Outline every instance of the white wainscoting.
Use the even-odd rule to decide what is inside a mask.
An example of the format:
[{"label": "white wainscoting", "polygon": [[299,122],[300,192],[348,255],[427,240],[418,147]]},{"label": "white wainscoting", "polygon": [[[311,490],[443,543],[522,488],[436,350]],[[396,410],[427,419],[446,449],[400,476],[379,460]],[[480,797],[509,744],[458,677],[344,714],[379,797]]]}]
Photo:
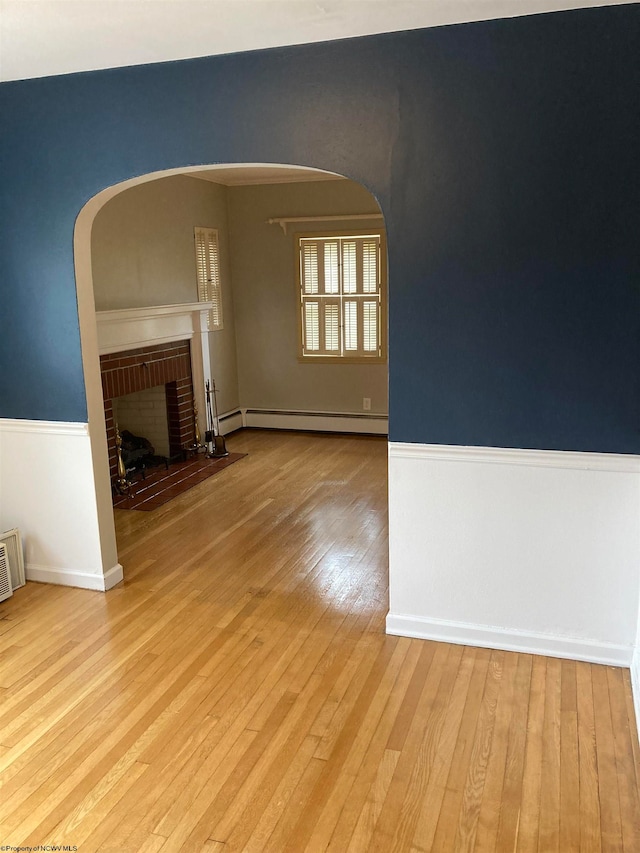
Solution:
[{"label": "white wainscoting", "polygon": [[122,579],[122,567],[117,563],[104,572],[103,567],[88,424],[0,419],[0,529],[19,527],[26,554],[25,567],[27,579],[98,590],[108,590]]},{"label": "white wainscoting", "polygon": [[640,573],[640,458],[633,456],[391,443],[389,447],[390,607],[386,626],[389,633],[630,666],[637,635]]}]

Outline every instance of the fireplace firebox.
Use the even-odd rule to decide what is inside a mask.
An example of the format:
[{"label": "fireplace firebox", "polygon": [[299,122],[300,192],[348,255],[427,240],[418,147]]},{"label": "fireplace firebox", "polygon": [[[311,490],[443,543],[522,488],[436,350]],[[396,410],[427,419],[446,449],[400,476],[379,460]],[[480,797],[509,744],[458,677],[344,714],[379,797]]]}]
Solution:
[{"label": "fireplace firebox", "polygon": [[170,457],[182,455],[194,442],[193,397],[193,383],[189,341],[185,340],[102,355],[100,361],[111,481],[117,480],[117,460],[113,400],[134,393],[164,385],[166,396],[167,422]]}]

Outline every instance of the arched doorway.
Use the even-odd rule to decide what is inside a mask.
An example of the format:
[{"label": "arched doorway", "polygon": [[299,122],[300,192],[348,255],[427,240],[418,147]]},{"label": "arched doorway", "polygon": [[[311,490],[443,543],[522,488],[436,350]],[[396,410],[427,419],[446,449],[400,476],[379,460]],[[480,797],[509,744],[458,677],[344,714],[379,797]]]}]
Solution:
[{"label": "arched doorway", "polygon": [[[151,284],[143,282],[133,298],[132,289],[123,288],[126,298],[105,297],[109,275],[99,275],[98,291],[94,292],[97,267],[92,269],[91,234],[102,233],[97,223],[104,221],[110,201],[121,206],[127,195],[148,196],[152,186],[176,185],[180,178],[203,189],[206,182],[190,180],[196,177],[211,180],[221,189],[238,188],[238,195],[246,196],[250,186],[262,186],[261,200],[270,199],[257,220],[255,199],[248,201],[255,227],[261,226],[279,253],[292,248],[292,232],[316,230],[347,233],[382,225],[382,215],[375,200],[363,187],[336,175],[302,167],[255,164],[177,169],[141,176],[103,191],[84,207],[76,223],[75,244],[78,297],[86,387],[103,560],[115,584],[123,574],[118,562],[111,505],[111,486],[106,449],[103,401],[98,363],[100,344],[96,330],[96,309],[133,308],[140,306],[184,302],[189,298],[184,291],[163,290],[156,281]],[[268,358],[252,359],[261,365],[261,377],[240,364],[241,380],[246,390],[243,420],[254,418],[250,425],[283,425],[278,413],[284,410],[289,422],[301,428],[333,428],[329,414],[341,429],[366,432],[382,408],[385,419],[379,417],[374,430],[386,432],[386,412],[387,366],[360,365],[343,368],[350,375],[340,393],[353,402],[345,405],[336,393],[336,368],[313,364],[314,382],[301,382],[298,360],[292,350],[283,361],[267,364]],[[257,297],[243,293],[245,322],[241,336],[251,347],[238,343],[239,353],[256,345],[268,305],[253,305]],[[296,200],[306,185],[322,186],[323,191],[302,207]],[[283,400],[274,378],[290,389],[296,385],[297,396]],[[211,356],[220,370],[220,350],[216,341],[223,336],[216,332]],[[240,410],[239,396],[222,408]],[[286,271],[293,281],[293,263],[287,259]],[[294,294],[289,284],[285,284],[287,304]],[[259,381],[270,386],[260,397]],[[131,222],[144,218],[143,212],[137,210]],[[278,193],[278,187],[289,186],[289,194]],[[289,372],[285,380],[281,380],[285,361]],[[203,372],[198,371],[199,380],[208,372],[206,362]],[[274,349],[264,342],[264,352]],[[246,197],[238,205],[247,207]],[[273,247],[264,246],[267,256]],[[253,238],[247,238],[256,252]],[[190,225],[206,224],[195,220]]]}]

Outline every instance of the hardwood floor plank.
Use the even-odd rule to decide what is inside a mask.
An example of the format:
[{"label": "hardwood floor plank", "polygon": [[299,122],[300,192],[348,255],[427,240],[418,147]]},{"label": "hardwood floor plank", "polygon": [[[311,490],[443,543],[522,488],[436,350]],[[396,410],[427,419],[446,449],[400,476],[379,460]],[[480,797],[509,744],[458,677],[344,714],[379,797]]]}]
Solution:
[{"label": "hardwood floor plank", "polygon": [[543,729],[545,710],[546,674],[548,658],[534,656],[532,662],[525,747],[524,772],[521,806],[517,827],[517,853],[537,853],[540,821],[543,743]]},{"label": "hardwood floor plank", "polygon": [[393,685],[388,697],[385,701],[377,725],[373,719],[374,726],[371,739],[368,744],[362,739],[354,744],[349,766],[344,768],[351,776],[352,781],[349,791],[342,796],[341,808],[337,822],[331,821],[333,828],[327,849],[328,853],[343,852],[348,846],[366,802],[370,799],[372,806],[371,815],[382,807],[382,802],[379,798],[379,771],[384,765],[387,754],[394,756],[394,768],[400,751],[387,749],[391,733],[397,722],[398,715],[405,702],[409,686],[420,658],[423,644],[419,642],[409,641],[407,653],[396,670]]},{"label": "hardwood floor plank", "polygon": [[512,701],[511,725],[509,730],[505,768],[501,798],[497,840],[497,849],[514,849],[517,842],[523,798],[527,730],[533,661],[530,655],[518,654]]},{"label": "hardwood floor plank", "polygon": [[265,848],[270,837],[274,831],[283,810],[295,795],[308,768],[312,761],[317,744],[317,738],[311,735],[305,737],[274,791],[273,780],[267,780],[262,787],[267,802],[260,811],[260,805],[256,808],[253,801],[248,804],[239,816],[233,828],[225,842],[228,853],[261,853]]},{"label": "hardwood floor plank", "polygon": [[607,666],[606,671],[609,693],[609,705],[611,709],[611,720],[618,785],[623,847],[625,851],[640,850],[640,823],[632,819],[633,815],[638,814],[640,809],[639,795],[636,777],[636,769],[629,761],[629,756],[633,756],[632,737],[628,721],[625,696],[625,688],[622,669]]},{"label": "hardwood floor plank", "polygon": [[557,659],[548,659],[546,671],[545,702],[543,729],[539,836],[538,850],[551,852],[559,851],[560,782],[560,721],[561,675],[562,662]]},{"label": "hardwood floor plank", "polygon": [[620,805],[619,784],[616,765],[615,746],[612,723],[606,666],[592,666],[591,675],[593,691],[598,777],[598,791],[600,808],[602,847],[604,851],[623,850],[623,844]]},{"label": "hardwood floor plank", "polygon": [[[105,694],[101,697],[106,703],[99,714],[96,703],[92,703],[92,709],[96,709],[96,716],[84,717],[81,713],[69,719],[69,726],[61,729],[58,737],[53,737],[55,731],[46,733],[33,751],[26,751],[7,769],[16,773],[5,773],[7,781],[3,788],[3,798],[0,807],[0,817],[4,820],[9,814],[14,821],[18,819],[21,806],[24,814],[30,810],[24,808],[24,803],[29,802],[33,808],[37,798],[45,796],[47,791],[54,791],[57,786],[57,779],[65,775],[68,769],[92,754],[94,749],[104,738],[104,726],[114,713],[114,706],[130,698],[134,701],[136,696],[134,679],[137,669],[131,669],[128,680],[120,679],[111,701],[105,701]],[[137,687],[138,695],[142,696],[144,691]],[[43,755],[47,757],[46,763],[41,762]],[[82,726],[86,718],[91,722]]]},{"label": "hardwood floor plank", "polygon": [[586,663],[577,662],[576,669],[579,761],[580,849],[589,853],[598,853],[602,850],[599,791],[594,702],[591,674],[592,666]]},{"label": "hardwood floor plank", "polygon": [[365,803],[362,808],[348,847],[348,853],[353,853],[370,849],[372,839],[378,819],[390,786],[400,754],[399,751],[386,748],[384,752],[376,777],[368,792]]},{"label": "hardwood floor plank", "polygon": [[99,824],[112,810],[122,798],[128,796],[133,785],[149,770],[149,766],[138,762],[131,763],[122,759],[83,799],[69,814],[58,823],[52,833],[52,837],[75,838],[74,843],[79,847],[95,826]]},{"label": "hardwood floor plank", "polygon": [[[37,844],[37,838],[47,834],[60,820],[66,809],[74,808],[81,798],[86,787],[95,785],[119,759],[138,739],[196,674],[202,660],[209,656],[211,648],[215,648],[215,639],[203,651],[193,650],[179,668],[171,669],[165,677],[124,719],[106,738],[98,750],[94,750],[59,784],[55,779],[51,781],[51,785],[41,786],[43,790],[38,792],[37,807],[28,800],[20,808],[19,813],[24,819],[20,825],[20,831],[27,834],[27,844]],[[38,822],[38,816],[44,812],[47,816]]]},{"label": "hardwood floor plank", "polygon": [[454,845],[456,850],[465,851],[474,851],[480,811],[494,731],[498,697],[500,692],[503,673],[504,652],[497,651],[492,654],[472,746],[468,770],[463,791]]},{"label": "hardwood floor plank", "polygon": [[476,661],[473,674],[469,684],[465,705],[447,780],[445,792],[443,797],[433,842],[434,848],[444,850],[455,849],[454,841],[458,826],[458,820],[462,810],[466,779],[469,773],[476,728],[489,673],[489,665],[494,653],[484,649],[479,649],[476,654]]},{"label": "hardwood floor plank", "polygon": [[[423,774],[422,766],[431,768],[423,785],[421,798],[412,795],[409,801],[411,805],[411,819],[407,820],[401,811],[397,825],[394,842],[397,850],[410,845],[424,850],[431,849],[444,797],[466,703],[475,669],[477,649],[453,647],[454,656],[447,667],[446,679],[442,682],[436,718],[438,724],[433,736],[420,745],[421,754],[412,769],[412,779],[419,779]],[[388,795],[384,807],[389,815],[390,799]],[[376,827],[376,838],[380,835]],[[430,740],[429,749],[425,750]]]},{"label": "hardwood floor plank", "polygon": [[[210,837],[216,836],[216,840],[226,840],[236,822],[238,814],[242,813],[246,804],[239,795],[247,784],[250,776],[255,770],[276,732],[282,728],[298,697],[297,693],[289,692],[283,695],[263,728],[258,733],[248,729],[244,731],[253,735],[249,746],[243,754],[242,759],[236,762],[231,773],[213,798],[211,789],[206,791],[207,808],[182,845],[187,849],[196,849]],[[177,826],[169,837],[174,841],[179,831]]]},{"label": "hardwood floor plank", "polygon": [[438,647],[414,719],[399,760],[373,837],[373,848],[378,850],[407,848],[413,840],[428,849],[432,843],[450,769],[458,731],[476,662],[477,650],[458,646]]},{"label": "hardwood floor plank", "polygon": [[579,763],[576,666],[574,661],[561,661],[561,685],[560,762],[560,813],[559,848],[562,853],[576,853],[580,850]]},{"label": "hardwood floor plank", "polygon": [[[340,750],[336,749],[327,761],[327,773],[332,773],[332,789],[307,845],[309,849],[324,848],[328,851],[344,851],[348,845],[367,791],[375,778],[377,767],[382,758],[391,727],[404,692],[417,655],[410,640],[404,639],[402,643],[397,644],[388,666],[370,703],[367,714],[360,723],[344,761],[334,777],[333,773],[339,760]],[[409,673],[405,672],[407,658],[410,658]]]},{"label": "hardwood floor plank", "polygon": [[410,728],[415,716],[426,679],[437,647],[435,643],[421,643],[419,649],[419,660],[412,674],[410,683],[386,745],[387,749],[395,753],[403,750]]},{"label": "hardwood floor plank", "polygon": [[[331,665],[326,668],[321,665],[307,681],[299,695],[297,704],[286,726],[281,729],[252,771],[235,802],[215,829],[215,836],[225,840],[233,830],[234,822],[240,823],[245,830],[260,818],[261,814],[267,807],[271,791],[282,782],[290,766],[294,766],[299,752],[305,743],[313,742],[317,747],[317,738],[307,734],[311,731],[313,721],[325,700],[328,691],[335,680],[335,675],[345,664],[329,647],[323,658]],[[242,818],[233,818],[238,811],[242,811]]]},{"label": "hardwood floor plank", "polygon": [[168,744],[164,757],[151,765],[149,771],[132,785],[129,796],[120,800],[112,810],[99,822],[92,826],[82,845],[83,852],[94,853],[104,845],[117,841],[122,847],[137,833],[151,835],[152,829],[168,811],[175,801],[181,772],[189,778],[199,764],[211,750],[215,741],[212,732],[218,723],[218,719],[197,715],[183,721],[181,728],[177,729],[175,738]]},{"label": "hardwood floor plank", "polygon": [[389,642],[385,639],[380,648],[372,667],[355,704],[344,725],[329,758],[326,762],[310,799],[305,808],[304,818],[300,820],[291,835],[283,853],[296,853],[305,849],[314,831],[316,824],[333,792],[335,775],[341,771],[350,751],[353,741],[366,717],[372,701],[377,694],[379,684],[384,677],[397,645],[394,641]]},{"label": "hardwood floor plank", "polygon": [[[166,839],[160,836],[150,835],[139,849],[140,853],[159,853],[166,844]],[[207,849],[212,853],[217,849],[213,846],[212,846]]]},{"label": "hardwood floor plank", "polygon": [[287,803],[287,808],[281,814],[277,823],[264,848],[264,853],[281,853],[285,850],[290,838],[298,824],[303,819],[307,805],[310,800],[327,763],[322,760],[312,757],[294,793]]},{"label": "hardwood floor plank", "polygon": [[[515,704],[517,708],[518,697],[514,698],[516,675],[522,655],[508,654],[504,658],[502,681],[497,703],[495,725],[478,819],[478,825],[474,849],[478,853],[490,853],[497,849],[497,835],[501,815],[502,799],[508,748],[511,741],[509,736]],[[528,683],[525,704],[528,697]]]},{"label": "hardwood floor plank", "polygon": [[638,730],[636,720],[635,710],[630,671],[623,668],[622,673],[622,679],[624,690],[624,696],[627,713],[627,722],[633,757],[633,767],[636,780],[636,789],[640,792],[640,743],[638,737]]},{"label": "hardwood floor plank", "polygon": [[184,613],[192,605],[191,596],[173,603],[164,615],[145,631],[141,631],[142,625],[138,626],[139,637],[132,644],[130,638],[133,628],[129,625],[124,639],[130,643],[124,656],[110,665],[104,660],[108,656],[113,660],[113,650],[109,648],[109,641],[113,642],[113,634],[101,630],[97,639],[77,648],[63,659],[65,666],[55,665],[53,673],[44,673],[28,685],[26,689],[11,696],[0,720],[6,745],[16,745],[25,739],[23,733],[27,733],[28,742],[32,744],[40,733],[66,714],[78,701],[88,695],[94,688],[112,675],[114,671],[129,659],[159,627],[167,626],[176,618],[184,618]]},{"label": "hardwood floor plank", "polygon": [[214,762],[204,765],[204,772],[196,780],[195,784],[186,786],[186,795],[180,797],[180,806],[175,808],[156,826],[155,833],[168,836],[168,849],[179,850],[195,850],[206,841],[210,829],[201,822],[211,803],[220,792],[234,787],[237,782],[233,772],[239,767],[246,767],[250,762],[252,744],[258,737],[258,733],[245,728],[231,746]]}]

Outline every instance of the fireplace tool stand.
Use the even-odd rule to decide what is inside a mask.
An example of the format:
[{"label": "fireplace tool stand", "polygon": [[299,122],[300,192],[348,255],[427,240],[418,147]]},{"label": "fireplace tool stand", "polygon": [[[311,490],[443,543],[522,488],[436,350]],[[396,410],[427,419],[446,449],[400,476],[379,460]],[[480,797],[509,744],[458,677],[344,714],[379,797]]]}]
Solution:
[{"label": "fireplace tool stand", "polygon": [[[212,386],[207,379],[206,388],[207,424],[208,428],[205,434],[205,442],[208,446],[208,450],[205,454],[206,458],[222,458],[228,456],[229,452],[226,448],[224,437],[220,434],[215,382],[214,380]],[[210,401],[213,396],[213,409]]]}]

